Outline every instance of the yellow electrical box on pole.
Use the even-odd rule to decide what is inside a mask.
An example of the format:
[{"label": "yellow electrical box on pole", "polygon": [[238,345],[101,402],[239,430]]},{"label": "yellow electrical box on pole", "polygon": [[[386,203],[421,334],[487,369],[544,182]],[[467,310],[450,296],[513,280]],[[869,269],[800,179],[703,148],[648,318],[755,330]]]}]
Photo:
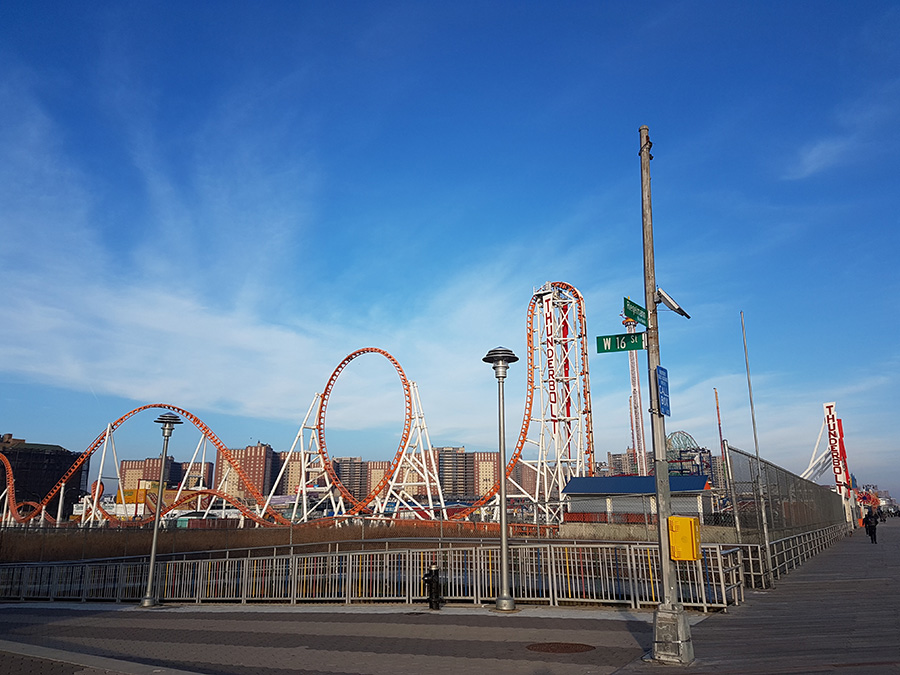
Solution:
[{"label": "yellow electrical box on pole", "polygon": [[668,522],[670,557],[674,561],[700,560],[700,547],[699,518],[680,516],[668,516]]}]

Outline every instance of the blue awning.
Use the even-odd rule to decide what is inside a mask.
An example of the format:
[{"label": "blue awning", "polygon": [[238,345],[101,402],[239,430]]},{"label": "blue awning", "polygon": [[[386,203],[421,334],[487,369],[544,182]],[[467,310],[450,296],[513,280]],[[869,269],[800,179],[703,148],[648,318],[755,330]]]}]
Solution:
[{"label": "blue awning", "polygon": [[[589,477],[571,478],[562,492],[567,495],[652,495],[656,492],[654,476],[612,476],[610,477]],[[709,489],[708,477],[704,475],[692,476],[669,476],[670,493],[699,493]]]}]

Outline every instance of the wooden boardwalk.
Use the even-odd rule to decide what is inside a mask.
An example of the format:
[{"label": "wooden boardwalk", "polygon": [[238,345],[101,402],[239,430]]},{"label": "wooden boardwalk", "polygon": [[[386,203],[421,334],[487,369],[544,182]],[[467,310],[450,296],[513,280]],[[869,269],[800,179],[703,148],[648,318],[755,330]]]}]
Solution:
[{"label": "wooden boardwalk", "polygon": [[870,675],[900,673],[900,518],[892,518],[878,526],[878,543],[874,545],[861,529],[782,578],[771,591],[747,591],[745,605],[712,616],[691,628],[696,661],[690,667],[674,667],[636,661],[616,672],[629,675],[637,673],[674,673],[757,674],[866,673]]}]

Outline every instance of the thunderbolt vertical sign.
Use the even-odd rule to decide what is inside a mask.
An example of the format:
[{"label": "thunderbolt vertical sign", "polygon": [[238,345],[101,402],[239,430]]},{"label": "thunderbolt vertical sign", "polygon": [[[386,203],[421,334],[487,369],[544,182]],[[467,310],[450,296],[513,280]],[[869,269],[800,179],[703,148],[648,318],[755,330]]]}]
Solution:
[{"label": "thunderbolt vertical sign", "polygon": [[832,460],[832,466],[838,494],[846,499],[849,495],[849,477],[846,470],[846,465],[841,455],[841,426],[835,411],[836,402],[823,403],[825,422],[829,436],[829,448]]},{"label": "thunderbolt vertical sign", "polygon": [[554,311],[551,293],[544,297],[544,315],[546,342],[546,350],[548,402],[554,436],[558,434],[559,417],[558,412],[558,394],[556,372],[556,350],[553,338],[554,332]]}]

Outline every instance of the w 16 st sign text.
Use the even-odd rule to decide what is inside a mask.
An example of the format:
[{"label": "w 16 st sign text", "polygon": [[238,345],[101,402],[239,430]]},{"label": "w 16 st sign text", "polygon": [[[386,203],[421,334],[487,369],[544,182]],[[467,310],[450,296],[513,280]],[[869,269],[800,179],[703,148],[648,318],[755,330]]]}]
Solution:
[{"label": "w 16 st sign text", "polygon": [[644,349],[646,348],[645,333],[628,333],[615,335],[597,337],[597,352],[602,353]]}]

